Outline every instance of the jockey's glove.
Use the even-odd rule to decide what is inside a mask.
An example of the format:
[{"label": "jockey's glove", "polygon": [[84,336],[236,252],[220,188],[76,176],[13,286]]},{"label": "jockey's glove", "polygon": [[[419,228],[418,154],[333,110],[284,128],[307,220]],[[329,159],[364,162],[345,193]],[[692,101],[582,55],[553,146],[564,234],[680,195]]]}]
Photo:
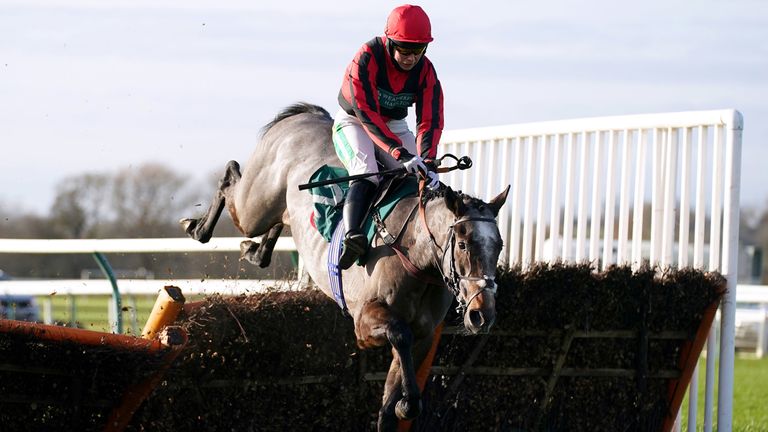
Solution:
[{"label": "jockey's glove", "polygon": [[438,173],[435,171],[429,171],[427,175],[426,182],[426,187],[430,190],[435,190],[439,188],[440,184],[439,178],[438,177]]},{"label": "jockey's glove", "polygon": [[421,177],[426,178],[429,171],[423,160],[420,156],[414,155],[404,151],[401,151],[399,160],[408,173],[412,174],[416,174]]}]

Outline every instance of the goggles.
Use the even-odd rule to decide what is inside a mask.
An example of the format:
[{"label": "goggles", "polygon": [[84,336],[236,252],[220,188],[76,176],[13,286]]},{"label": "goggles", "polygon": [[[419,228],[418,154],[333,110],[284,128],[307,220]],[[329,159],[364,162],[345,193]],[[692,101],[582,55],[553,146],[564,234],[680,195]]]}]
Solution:
[{"label": "goggles", "polygon": [[394,50],[404,56],[414,55],[418,56],[423,54],[425,51],[427,46],[423,45],[412,47],[403,47],[398,45],[394,45]]}]

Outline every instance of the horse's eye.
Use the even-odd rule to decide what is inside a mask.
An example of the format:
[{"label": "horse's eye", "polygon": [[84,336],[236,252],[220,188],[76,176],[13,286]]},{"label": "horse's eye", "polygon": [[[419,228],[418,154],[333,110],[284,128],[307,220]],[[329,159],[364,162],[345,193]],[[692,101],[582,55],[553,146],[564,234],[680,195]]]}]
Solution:
[{"label": "horse's eye", "polygon": [[458,244],[459,249],[464,250],[466,250],[466,243],[462,241],[461,240]]}]

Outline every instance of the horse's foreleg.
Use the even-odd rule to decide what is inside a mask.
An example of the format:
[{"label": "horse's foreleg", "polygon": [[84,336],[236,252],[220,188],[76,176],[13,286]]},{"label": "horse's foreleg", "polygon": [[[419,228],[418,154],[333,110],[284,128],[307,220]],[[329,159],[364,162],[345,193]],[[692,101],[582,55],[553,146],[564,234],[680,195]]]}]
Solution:
[{"label": "horse's foreleg", "polygon": [[388,342],[393,346],[393,358],[384,392],[384,403],[380,412],[379,424],[390,424],[392,411],[392,402],[394,402],[394,414],[401,419],[411,419],[417,417],[421,410],[421,397],[417,383],[412,352],[413,346],[413,335],[409,326],[399,318],[393,315],[385,304],[378,302],[372,302],[365,305],[356,322],[356,332],[358,339],[358,345],[364,348],[372,346],[380,346]]},{"label": "horse's foreleg", "polygon": [[393,359],[390,365],[385,382],[384,388],[383,401],[382,405],[379,411],[378,426],[378,431],[396,431],[398,426],[398,418],[396,414],[396,405],[402,397],[402,384],[400,364],[397,356],[393,348]]},{"label": "horse's foreleg", "polygon": [[239,164],[235,161],[230,161],[227,165],[225,173],[220,180],[212,202],[206,214],[202,217],[198,219],[185,218],[180,220],[180,223],[183,227],[185,231],[190,237],[203,243],[207,243],[212,236],[214,228],[218,220],[225,205],[225,201],[231,194],[232,189],[241,177]]},{"label": "horse's foreleg", "polygon": [[269,266],[275,245],[284,227],[284,223],[278,223],[271,228],[262,238],[261,243],[256,243],[250,240],[241,241],[241,260],[245,260],[264,269]]},{"label": "horse's foreleg", "polygon": [[412,419],[418,416],[422,408],[421,401],[421,395],[417,383],[415,368],[413,358],[413,335],[410,327],[406,324],[399,320],[395,320],[390,325],[387,332],[387,336],[394,349],[392,354],[396,354],[400,364],[401,387],[402,397],[397,403],[395,408],[395,412],[398,418],[407,420]]}]

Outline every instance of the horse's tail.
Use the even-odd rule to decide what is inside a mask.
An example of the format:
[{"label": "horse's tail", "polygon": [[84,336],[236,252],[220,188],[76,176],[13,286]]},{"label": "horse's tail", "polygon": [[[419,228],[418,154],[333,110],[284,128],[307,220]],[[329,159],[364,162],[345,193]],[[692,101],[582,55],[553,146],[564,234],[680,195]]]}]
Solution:
[{"label": "horse's tail", "polygon": [[330,114],[323,108],[317,105],[304,102],[297,102],[285,108],[276,115],[275,118],[262,128],[262,135],[266,134],[271,128],[281,121],[292,116],[305,113],[310,114],[318,115],[330,121],[333,120]]}]

